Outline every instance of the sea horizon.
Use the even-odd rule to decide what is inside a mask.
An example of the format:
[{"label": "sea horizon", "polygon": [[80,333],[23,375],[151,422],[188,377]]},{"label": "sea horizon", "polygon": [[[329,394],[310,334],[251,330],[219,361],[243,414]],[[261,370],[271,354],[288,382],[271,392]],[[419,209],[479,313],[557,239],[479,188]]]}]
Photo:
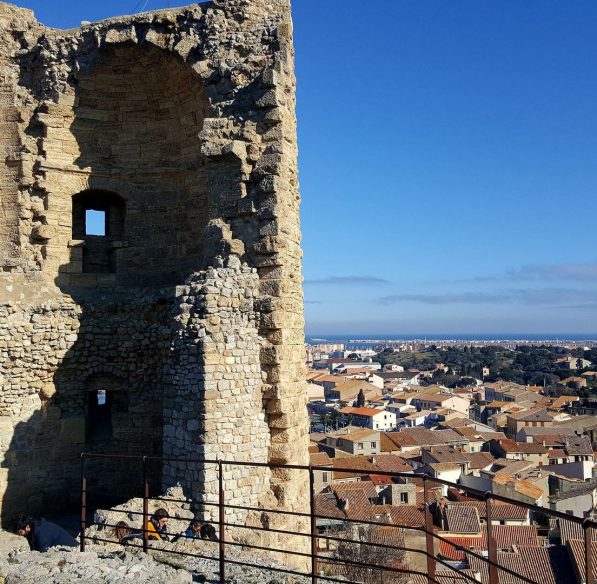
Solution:
[{"label": "sea horizon", "polygon": [[597,333],[589,334],[579,334],[575,333],[559,334],[552,333],[534,334],[521,333],[469,334],[442,333],[394,334],[332,334],[330,335],[305,333],[307,343],[317,343],[326,342],[335,343],[355,341],[449,341],[529,341],[538,342],[542,341],[563,342],[567,341],[580,342],[584,341],[591,342],[597,342]]}]

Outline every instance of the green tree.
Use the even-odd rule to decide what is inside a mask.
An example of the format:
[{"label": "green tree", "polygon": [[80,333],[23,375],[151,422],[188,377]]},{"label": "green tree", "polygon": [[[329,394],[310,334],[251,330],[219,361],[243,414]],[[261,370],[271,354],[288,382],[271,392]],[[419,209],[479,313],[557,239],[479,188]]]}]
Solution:
[{"label": "green tree", "polygon": [[337,410],[334,410],[329,414],[330,418],[330,426],[336,430],[338,430],[340,418],[340,414]]},{"label": "green tree", "polygon": [[332,420],[331,416],[329,412],[326,412],[320,415],[320,421],[324,426],[324,431],[327,431],[328,428],[331,427]]},{"label": "green tree", "polygon": [[365,405],[365,396],[362,387],[359,391],[356,402],[356,407],[364,407]]}]

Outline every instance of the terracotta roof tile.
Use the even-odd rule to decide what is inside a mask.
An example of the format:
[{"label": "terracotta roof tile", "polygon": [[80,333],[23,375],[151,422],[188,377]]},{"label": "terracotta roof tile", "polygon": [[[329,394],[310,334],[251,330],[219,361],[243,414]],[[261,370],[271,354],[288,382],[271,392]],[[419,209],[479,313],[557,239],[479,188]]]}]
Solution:
[{"label": "terracotta roof tile", "polygon": [[[498,552],[497,560],[499,564],[532,581],[544,584],[571,584],[572,567],[566,550],[563,546],[541,547],[533,547],[517,546],[517,553],[510,553]],[[481,581],[485,584],[489,584],[487,563],[467,553],[467,559],[471,569],[478,571],[481,575]],[[523,584],[524,581],[503,571],[499,571],[499,578],[500,584]]]},{"label": "terracotta roof tile", "polygon": [[[528,520],[529,513],[528,510],[521,506],[515,504],[496,502],[495,501],[491,503],[491,514],[493,520],[500,520],[523,521]],[[450,503],[450,506],[454,507],[463,506],[471,506],[476,508],[480,518],[486,520],[487,514],[486,505],[484,501],[475,501],[470,500],[461,502],[459,501]]]},{"label": "terracotta roof tile", "polygon": [[315,496],[315,505],[316,513],[319,518],[337,519],[344,520],[360,520],[371,521],[373,516],[371,503],[363,491],[345,491],[342,497],[338,497],[335,493],[321,493]]},{"label": "terracotta roof tile", "polygon": [[[358,472],[351,472],[351,468],[357,471],[367,471],[373,473],[379,470],[376,466],[363,457],[357,456],[347,456],[345,457],[336,457],[332,459],[332,464],[334,469],[333,475],[334,480],[353,478],[362,479],[366,478],[368,473]],[[339,471],[335,469],[349,469],[347,470]]]},{"label": "terracotta roof tile", "polygon": [[470,469],[479,469],[484,468],[493,463],[494,457],[490,453],[486,452],[477,452],[475,453],[467,453],[468,455],[469,465]]},{"label": "terracotta roof tile", "polygon": [[[561,543],[565,544],[568,540],[573,539],[584,540],[584,531],[581,525],[572,521],[558,518],[556,521],[556,525],[560,533]],[[597,541],[597,529],[590,529],[591,535],[593,541]]]},{"label": "terracotta roof tile", "polygon": [[310,453],[310,465],[315,466],[325,466],[332,465],[332,461],[328,454],[324,452],[316,452],[314,453]]},{"label": "terracotta roof tile", "polygon": [[405,473],[413,472],[413,468],[407,464],[405,460],[399,456],[394,454],[381,454],[372,456],[367,459],[384,472],[400,472]]},{"label": "terracotta roof tile", "polygon": [[337,438],[351,442],[357,442],[369,438],[374,439],[372,440],[377,441],[379,435],[379,431],[364,428],[357,430],[353,431],[346,434],[338,435]]},{"label": "terracotta roof tile", "polygon": [[566,451],[569,455],[592,455],[593,453],[591,442],[588,436],[584,435],[580,436],[566,436],[565,439],[564,447]]},{"label": "terracotta roof tile", "polygon": [[424,513],[419,510],[415,505],[392,505],[390,512],[392,522],[399,525],[404,525],[414,527],[422,526],[425,525],[425,518]]},{"label": "terracotta roof tile", "polygon": [[[586,564],[585,545],[583,540],[571,539],[566,542],[566,546],[569,552],[572,561],[578,574],[582,575],[584,582],[584,576],[586,572]],[[597,541],[591,541],[591,555],[592,559],[591,564],[591,569],[594,580],[597,575]]]},{"label": "terracotta roof tile", "polygon": [[481,532],[481,528],[479,514],[476,508],[472,506],[454,506],[447,504],[444,509],[444,519],[446,531],[457,533],[464,533],[475,534]]},{"label": "terracotta roof tile", "polygon": [[[521,546],[537,548],[541,545],[536,526],[501,526],[497,525],[492,527],[492,536],[498,549],[503,551],[506,550],[512,552]],[[439,534],[445,541],[439,540],[439,549],[441,555],[452,560],[463,561],[466,555],[466,550],[482,551],[487,549],[487,536],[486,527],[482,526],[480,535],[454,535],[451,533],[444,533],[440,532]],[[464,549],[456,549],[459,547]]]},{"label": "terracotta roof tile", "polygon": [[425,525],[425,517],[423,512],[414,505],[374,505],[372,508],[375,516],[378,517],[383,516],[382,520],[398,525],[406,527],[419,527]]},{"label": "terracotta roof tile", "polygon": [[535,410],[526,410],[521,412],[508,414],[508,417],[516,420],[523,421],[546,422],[553,422],[553,418],[548,414],[546,408]]},{"label": "terracotta roof tile", "polygon": [[456,443],[460,444],[467,443],[467,439],[452,429],[438,430],[429,430],[425,428],[408,428],[400,432],[413,438],[419,446],[435,446],[446,445],[452,443]]},{"label": "terracotta roof tile", "polygon": [[382,432],[380,442],[382,452],[390,452],[399,450],[403,447],[414,447],[418,446],[417,441],[411,436],[402,432]]},{"label": "terracotta roof tile", "polygon": [[543,445],[536,443],[519,442],[509,439],[504,439],[497,441],[502,450],[507,453],[539,454],[543,454],[547,453],[547,449]]},{"label": "terracotta roof tile", "polygon": [[444,539],[439,540],[439,554],[444,558],[455,561],[463,561],[466,556],[465,550],[479,551],[484,549],[485,542],[485,538],[481,536],[456,536],[440,533],[439,535]]},{"label": "terracotta roof tile", "polygon": [[371,481],[358,481],[356,482],[342,483],[329,485],[330,491],[340,498],[346,498],[347,494],[359,491],[364,493],[368,499],[373,499],[378,496],[377,491]]},{"label": "terracotta roof tile", "polygon": [[374,408],[356,407],[345,407],[340,410],[340,413],[350,415],[354,415],[370,417],[384,412],[385,410],[378,409]]},{"label": "terracotta roof tile", "polygon": [[387,545],[397,547],[404,547],[405,543],[403,530],[397,527],[385,526],[380,526],[378,527],[372,527],[369,542],[376,544]]}]

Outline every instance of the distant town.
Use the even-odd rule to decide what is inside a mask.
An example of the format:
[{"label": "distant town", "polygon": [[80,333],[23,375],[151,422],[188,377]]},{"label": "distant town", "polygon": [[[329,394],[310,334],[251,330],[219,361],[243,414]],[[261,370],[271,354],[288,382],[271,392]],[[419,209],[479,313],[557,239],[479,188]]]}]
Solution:
[{"label": "distant town", "polygon": [[[597,343],[591,341],[538,342],[442,341],[353,341],[349,343],[311,342],[308,346],[308,408],[311,427],[310,464],[330,470],[318,474],[316,504],[319,511],[330,517],[377,520],[388,517],[398,525],[421,526],[425,525],[423,477],[445,480],[456,486],[437,485],[433,492],[442,542],[438,553],[449,565],[474,569],[474,562],[463,549],[483,549],[487,520],[486,504],[464,492],[466,487],[583,518],[595,518],[597,496],[597,474],[594,468],[597,432]],[[546,544],[555,544],[574,566],[576,541],[583,538],[578,526],[565,520],[543,521],[522,506],[494,503],[491,521],[500,552],[521,560],[515,571],[527,575],[526,563],[541,563]],[[516,546],[531,550],[526,561]],[[379,475],[383,471],[400,473],[400,478]],[[547,570],[556,570],[552,562],[545,562]]]}]

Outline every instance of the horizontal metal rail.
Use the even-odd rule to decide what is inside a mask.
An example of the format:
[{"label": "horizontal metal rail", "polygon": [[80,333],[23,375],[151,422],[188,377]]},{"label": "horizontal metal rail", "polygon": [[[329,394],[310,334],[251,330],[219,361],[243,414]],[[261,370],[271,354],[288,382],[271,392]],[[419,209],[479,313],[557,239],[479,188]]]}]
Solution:
[{"label": "horizontal metal rail", "polygon": [[487,491],[483,491],[438,478],[425,475],[408,473],[377,470],[365,470],[324,466],[295,465],[291,464],[271,463],[209,459],[194,459],[133,455],[104,454],[100,453],[82,453],[81,458],[95,458],[114,459],[123,458],[151,462],[175,462],[183,464],[208,464],[228,466],[242,466],[296,470],[324,472],[341,472],[354,473],[362,475],[371,475],[393,477],[426,481],[449,487],[453,487],[468,494],[474,495],[482,499],[489,497],[493,500],[518,506],[538,513],[542,513],[583,525],[587,524],[589,527],[597,529],[597,521],[580,518],[555,510],[513,499]]}]

